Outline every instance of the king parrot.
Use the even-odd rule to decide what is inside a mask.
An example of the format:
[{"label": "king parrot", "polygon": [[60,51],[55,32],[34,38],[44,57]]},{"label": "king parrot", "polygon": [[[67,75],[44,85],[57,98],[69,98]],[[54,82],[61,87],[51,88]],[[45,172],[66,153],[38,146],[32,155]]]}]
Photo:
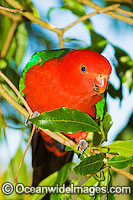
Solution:
[{"label": "king parrot", "polygon": [[[95,104],[103,98],[103,94],[107,88],[108,79],[112,69],[110,64],[106,58],[100,54],[96,52],[89,50],[85,50],[61,49],[59,50],[39,51],[33,55],[27,64],[21,77],[20,82],[20,93],[24,96],[26,100],[33,112],[37,111],[41,113],[59,108],[64,107],[80,110],[95,118],[96,112]],[[61,166],[68,162],[72,159],[72,153],[64,151],[64,146],[47,135],[43,131],[37,130],[33,137],[32,144],[32,164],[34,169],[33,174],[33,185],[37,185],[40,181],[51,173],[61,168]],[[86,139],[88,133],[82,132],[76,133],[63,133],[68,137],[78,142],[82,139]]]}]

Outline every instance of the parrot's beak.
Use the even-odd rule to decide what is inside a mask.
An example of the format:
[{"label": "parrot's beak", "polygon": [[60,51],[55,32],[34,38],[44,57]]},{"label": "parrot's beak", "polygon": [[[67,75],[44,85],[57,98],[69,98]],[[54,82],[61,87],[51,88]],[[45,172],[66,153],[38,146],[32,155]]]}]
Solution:
[{"label": "parrot's beak", "polygon": [[94,90],[98,92],[99,94],[100,95],[104,93],[107,87],[108,80],[108,76],[106,75],[98,75],[95,80],[94,89]]}]

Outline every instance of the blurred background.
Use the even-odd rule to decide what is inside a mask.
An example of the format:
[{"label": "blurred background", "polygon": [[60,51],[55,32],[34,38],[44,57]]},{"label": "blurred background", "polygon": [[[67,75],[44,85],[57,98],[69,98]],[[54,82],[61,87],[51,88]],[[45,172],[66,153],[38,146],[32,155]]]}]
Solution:
[{"label": "blurred background", "polygon": [[[132,91],[133,87],[133,27],[129,24],[122,21],[119,21],[105,14],[98,14],[85,21],[74,26],[64,33],[65,48],[72,48],[76,49],[81,48],[88,48],[103,54],[110,62],[113,68],[109,81],[109,87],[107,95],[107,110],[112,117],[113,125],[108,134],[108,141],[104,145],[109,144],[116,139],[127,140],[133,138],[133,132],[132,128],[133,120],[132,114],[133,106],[133,95]],[[2,54],[0,61],[0,69],[15,85],[18,89],[19,78],[27,62],[34,53],[41,50],[52,49],[60,49],[57,33],[47,30],[36,24],[33,24],[25,18],[23,16],[22,21],[18,22],[16,29],[13,35],[7,51],[3,53],[4,48],[12,25],[12,19],[4,14],[0,12],[0,54]],[[20,161],[28,141],[30,130],[24,126],[25,119],[10,105],[0,97],[0,183],[4,182],[9,179],[9,175],[13,174],[17,170],[12,165],[17,167]],[[31,0],[19,1],[23,6],[27,10],[37,17],[59,28],[63,28],[73,22],[80,17],[95,10],[87,6],[84,6],[75,0]],[[25,161],[20,172],[24,175],[20,180],[31,185],[31,176],[32,172],[31,161],[31,151],[30,147],[25,157]],[[112,4],[112,1],[94,0],[95,3],[104,7]],[[14,98],[17,99],[14,93],[6,83],[0,77],[0,81],[3,85]],[[123,3],[120,7],[130,12],[133,8],[133,4],[127,3]],[[0,5],[6,7],[10,7],[4,0],[0,1]],[[127,195],[125,199],[131,199]],[[11,175],[10,178],[12,180]]]}]

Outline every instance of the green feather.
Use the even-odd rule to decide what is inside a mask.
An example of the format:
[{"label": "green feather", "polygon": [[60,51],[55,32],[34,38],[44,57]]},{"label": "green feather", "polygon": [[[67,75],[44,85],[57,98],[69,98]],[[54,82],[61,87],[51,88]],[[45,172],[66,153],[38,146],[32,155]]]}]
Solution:
[{"label": "green feather", "polygon": [[[44,63],[46,61],[51,59],[60,57],[61,58],[60,56],[63,54],[67,54],[70,51],[74,49],[60,49],[58,50],[45,50],[36,52],[30,59],[26,65],[22,74],[20,78],[19,87],[19,91],[22,96],[25,97],[25,94],[22,92],[25,87],[25,77],[27,72],[32,66],[36,64],[40,64],[40,65]],[[19,98],[20,103],[22,103],[20,99]]]}]

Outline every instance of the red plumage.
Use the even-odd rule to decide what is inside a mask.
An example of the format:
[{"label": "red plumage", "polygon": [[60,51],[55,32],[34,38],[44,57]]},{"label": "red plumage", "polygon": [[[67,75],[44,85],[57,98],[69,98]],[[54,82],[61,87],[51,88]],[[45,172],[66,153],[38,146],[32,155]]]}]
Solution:
[{"label": "red plumage", "polygon": [[[107,86],[107,82],[111,71],[111,67],[108,61],[103,56],[96,52],[88,50],[72,50],[62,57],[50,59],[42,64],[37,64],[32,66],[28,71],[25,77],[25,87],[23,92],[28,103],[32,110],[40,113],[58,108],[65,107],[76,109],[83,111],[95,118],[95,105],[102,97],[100,94],[104,92]],[[73,138],[77,141],[82,138],[86,139],[87,133],[80,132],[82,133],[65,134],[69,137]],[[55,155],[60,156],[64,155],[64,152],[60,153],[53,144],[52,147],[46,145],[46,148],[50,151],[54,152]],[[43,139],[47,142],[52,143],[52,139],[44,133],[42,132]]]}]

